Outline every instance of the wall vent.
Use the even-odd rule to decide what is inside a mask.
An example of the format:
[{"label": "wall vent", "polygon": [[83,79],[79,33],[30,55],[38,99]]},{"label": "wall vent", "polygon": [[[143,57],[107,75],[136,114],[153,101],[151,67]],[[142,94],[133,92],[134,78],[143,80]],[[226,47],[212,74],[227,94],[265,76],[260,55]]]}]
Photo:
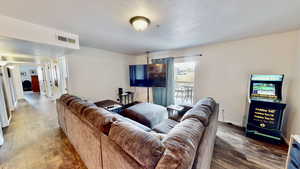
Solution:
[{"label": "wall vent", "polygon": [[72,44],[75,44],[76,43],[76,39],[74,39],[66,37],[59,35],[57,35],[57,40],[60,41]]}]

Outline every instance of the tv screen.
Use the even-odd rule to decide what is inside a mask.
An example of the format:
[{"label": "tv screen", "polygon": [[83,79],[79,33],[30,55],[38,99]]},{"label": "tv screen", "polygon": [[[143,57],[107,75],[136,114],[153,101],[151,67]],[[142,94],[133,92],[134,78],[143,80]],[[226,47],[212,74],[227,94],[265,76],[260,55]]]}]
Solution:
[{"label": "tv screen", "polygon": [[166,74],[167,68],[166,64],[151,64],[147,65],[131,65],[129,66],[130,72],[130,86],[135,87],[166,87]]},{"label": "tv screen", "polygon": [[269,97],[271,98],[276,97],[276,91],[275,84],[271,83],[253,83],[253,87],[252,96],[257,97]]}]

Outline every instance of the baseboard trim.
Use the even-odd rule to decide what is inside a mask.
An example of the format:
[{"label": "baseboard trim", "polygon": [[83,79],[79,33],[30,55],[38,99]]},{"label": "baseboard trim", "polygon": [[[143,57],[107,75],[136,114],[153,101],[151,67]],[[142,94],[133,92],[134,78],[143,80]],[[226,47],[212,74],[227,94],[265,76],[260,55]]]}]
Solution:
[{"label": "baseboard trim", "polygon": [[287,137],[283,137],[284,142],[288,145],[289,145],[289,139]]}]

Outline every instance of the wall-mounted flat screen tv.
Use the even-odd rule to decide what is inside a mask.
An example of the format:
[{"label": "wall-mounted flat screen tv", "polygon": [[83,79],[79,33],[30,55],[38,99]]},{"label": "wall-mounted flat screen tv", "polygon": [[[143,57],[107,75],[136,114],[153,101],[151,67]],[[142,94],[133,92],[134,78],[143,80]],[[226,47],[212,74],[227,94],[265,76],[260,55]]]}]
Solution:
[{"label": "wall-mounted flat screen tv", "polygon": [[165,64],[150,64],[146,65],[131,65],[129,66],[130,82],[130,86],[135,87],[166,87],[167,79],[166,73],[167,71],[167,65]]}]

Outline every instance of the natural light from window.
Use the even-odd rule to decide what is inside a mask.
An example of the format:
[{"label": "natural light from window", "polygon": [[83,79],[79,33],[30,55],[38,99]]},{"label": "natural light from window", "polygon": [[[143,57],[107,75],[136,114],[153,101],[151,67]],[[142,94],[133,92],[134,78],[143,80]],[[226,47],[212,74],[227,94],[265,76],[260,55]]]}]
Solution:
[{"label": "natural light from window", "polygon": [[184,62],[176,63],[176,61],[174,66],[175,82],[175,104],[180,105],[189,105],[193,103],[194,84],[195,68],[195,62]]}]

